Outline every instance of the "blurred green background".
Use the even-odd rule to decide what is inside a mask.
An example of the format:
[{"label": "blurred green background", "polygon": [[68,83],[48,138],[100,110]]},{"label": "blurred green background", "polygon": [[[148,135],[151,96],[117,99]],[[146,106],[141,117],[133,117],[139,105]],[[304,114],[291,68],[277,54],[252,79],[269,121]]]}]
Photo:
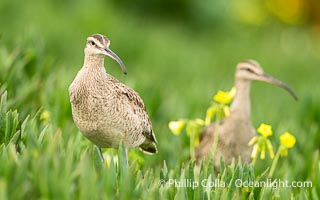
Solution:
[{"label": "blurred green background", "polygon": [[[256,127],[262,122],[272,124],[276,135],[288,130],[297,137],[297,146],[293,150],[297,156],[288,163],[311,161],[313,152],[320,148],[319,124],[320,118],[320,87],[318,82],[320,73],[320,2],[316,0],[245,0],[241,1],[231,0],[109,0],[32,0],[21,1],[15,0],[0,0],[0,94],[7,90],[10,108],[18,108],[22,118],[35,113],[41,108],[50,112],[50,121],[57,129],[61,129],[63,137],[80,134],[73,123],[68,95],[68,87],[83,64],[83,51],[87,36],[96,33],[105,34],[111,41],[111,48],[124,62],[128,71],[128,76],[123,75],[115,62],[106,58],[106,70],[118,79],[136,90],[143,98],[150,116],[159,144],[159,153],[155,156],[147,156],[135,150],[139,154],[144,157],[145,163],[141,168],[159,167],[165,159],[170,168],[188,160],[188,138],[184,135],[179,137],[172,135],[167,127],[168,121],[183,118],[203,118],[215,92],[220,89],[227,90],[232,87],[235,68],[236,64],[245,59],[256,59],[267,73],[285,82],[295,90],[300,99],[297,103],[286,92],[279,88],[263,83],[253,83],[251,94],[252,106],[252,120]],[[304,179],[309,175],[304,164],[295,167],[294,174],[300,179]]]}]

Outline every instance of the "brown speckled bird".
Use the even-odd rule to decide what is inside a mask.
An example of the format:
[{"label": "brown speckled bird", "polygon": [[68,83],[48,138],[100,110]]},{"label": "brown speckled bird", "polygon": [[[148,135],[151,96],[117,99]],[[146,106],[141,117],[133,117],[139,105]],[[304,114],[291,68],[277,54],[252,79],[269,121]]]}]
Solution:
[{"label": "brown speckled bird", "polygon": [[124,74],[126,74],[126,69],[123,63],[119,57],[109,49],[110,41],[106,36],[99,34],[93,34],[87,38],[87,42],[84,51],[85,55],[83,67],[80,70],[69,88],[69,92],[73,118],[76,125],[84,136],[97,146],[101,157],[103,159],[101,148],[118,148],[121,139],[126,150],[126,161],[127,159],[127,151],[132,148],[139,147],[143,152],[151,154],[157,153],[156,139],[143,101],[136,91],[121,83],[115,78],[107,73],[104,67],[104,55],[108,56],[118,62]]},{"label": "brown speckled bird", "polygon": [[204,129],[200,137],[200,144],[196,150],[197,170],[199,169],[199,165],[202,158],[208,154],[212,148],[214,141],[216,132],[218,132],[218,145],[214,154],[214,162],[216,172],[220,166],[220,157],[223,157],[226,164],[230,164],[233,158],[237,160],[240,155],[243,162],[250,162],[251,158],[250,157],[252,151],[252,147],[247,146],[250,139],[256,135],[256,133],[251,121],[250,114],[250,99],[249,95],[251,82],[254,80],[262,81],[277,85],[285,89],[297,100],[297,97],[291,88],[282,82],[266,74],[257,62],[253,60],[248,60],[238,64],[235,75],[235,80],[236,94],[230,109],[230,116],[227,117],[221,120],[217,128],[214,123]]}]

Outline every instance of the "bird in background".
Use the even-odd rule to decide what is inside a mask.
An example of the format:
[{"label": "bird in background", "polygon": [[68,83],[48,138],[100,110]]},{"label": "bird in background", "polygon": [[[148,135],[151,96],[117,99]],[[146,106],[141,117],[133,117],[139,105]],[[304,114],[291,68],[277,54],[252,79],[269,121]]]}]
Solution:
[{"label": "bird in background", "polygon": [[[200,144],[196,149],[197,171],[203,157],[207,156],[211,150],[215,139],[218,138],[217,146],[213,156],[215,168],[217,172],[220,167],[220,158],[223,157],[225,164],[230,164],[233,158],[237,161],[239,155],[244,162],[250,162],[251,158],[252,147],[248,147],[248,143],[256,134],[256,133],[251,121],[250,112],[250,97],[249,97],[251,82],[254,81],[261,81],[273,84],[283,88],[291,94],[295,100],[297,100],[297,96],[289,86],[279,80],[268,75],[264,72],[259,63],[253,60],[250,60],[241,62],[237,65],[235,75],[235,80],[236,94],[230,108],[230,115],[219,122],[217,127],[215,123],[214,123],[204,129],[200,136]],[[214,137],[216,133],[219,137]]]},{"label": "bird in background", "polygon": [[104,65],[104,57],[107,56],[116,61],[120,66],[124,74],[128,73],[122,61],[115,53],[110,50],[110,41],[106,36],[99,34],[93,34],[87,38],[86,45],[84,51],[84,64],[69,87],[69,93],[73,119],[76,125],[82,134],[94,144],[98,147],[99,154],[103,162],[103,156],[101,148],[118,148],[121,140],[123,142],[126,154],[126,160],[128,164],[128,149],[139,147],[140,150],[148,154],[153,154],[157,153],[156,138],[153,131],[151,122],[147,113],[145,105],[139,94],[129,87],[123,84],[106,72]]}]

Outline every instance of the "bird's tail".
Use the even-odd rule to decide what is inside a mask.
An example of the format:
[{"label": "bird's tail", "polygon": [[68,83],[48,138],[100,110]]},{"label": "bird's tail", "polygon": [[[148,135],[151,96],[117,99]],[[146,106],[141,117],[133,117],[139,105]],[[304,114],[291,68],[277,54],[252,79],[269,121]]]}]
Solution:
[{"label": "bird's tail", "polygon": [[152,141],[153,142],[149,141],[145,141],[144,143],[139,146],[139,149],[143,152],[147,154],[156,154],[158,152],[157,148],[156,143]]}]

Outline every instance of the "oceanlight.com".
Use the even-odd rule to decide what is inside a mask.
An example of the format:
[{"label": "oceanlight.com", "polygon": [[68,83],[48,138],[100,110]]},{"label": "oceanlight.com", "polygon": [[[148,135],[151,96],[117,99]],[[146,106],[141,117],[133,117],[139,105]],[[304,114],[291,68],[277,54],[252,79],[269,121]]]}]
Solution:
[{"label": "oceanlight.com", "polygon": [[292,181],[277,179],[271,180],[273,179],[269,179],[262,181],[246,181],[239,179],[237,179],[233,182],[228,184],[218,179],[210,180],[212,179],[204,179],[200,181],[189,179],[170,179],[166,181],[164,180],[160,180],[159,184],[162,186],[167,185],[170,187],[172,186],[177,187],[188,187],[194,189],[198,187],[210,187],[215,188],[213,187],[219,188],[217,187],[223,188],[228,187],[232,185],[234,185],[237,187],[250,187],[248,188],[263,187],[261,188],[267,187],[275,189],[278,188],[305,188],[312,187],[313,185],[312,181]]}]

